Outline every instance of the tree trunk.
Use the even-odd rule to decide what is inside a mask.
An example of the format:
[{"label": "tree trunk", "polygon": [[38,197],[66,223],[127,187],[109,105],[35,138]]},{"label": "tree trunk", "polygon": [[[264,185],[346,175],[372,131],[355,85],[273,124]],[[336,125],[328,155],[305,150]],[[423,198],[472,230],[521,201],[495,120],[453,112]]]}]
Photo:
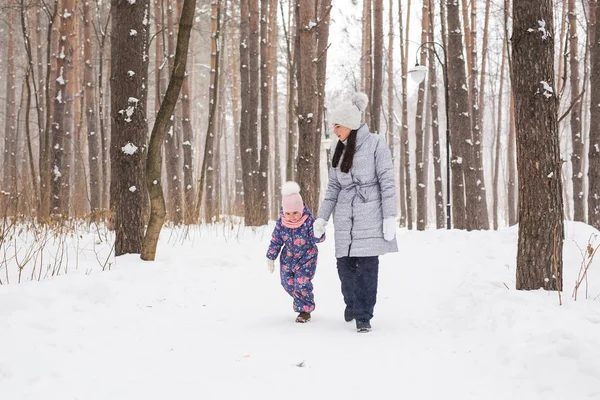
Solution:
[{"label": "tree trunk", "polygon": [[72,97],[74,81],[73,70],[73,59],[75,51],[73,44],[75,32],[75,8],[76,2],[72,0],[62,0],[61,7],[58,57],[57,55],[56,88],[54,100],[53,121],[52,126],[53,132],[52,161],[52,178],[51,191],[52,195],[51,202],[52,212],[56,214],[68,215],[69,209],[70,179],[71,167],[70,158],[72,154],[73,136],[73,97]]},{"label": "tree trunk", "polygon": [[[182,204],[183,196],[181,184],[181,171],[182,169],[180,165],[181,155],[180,142],[181,144],[180,132],[173,113],[165,142],[166,163],[167,203],[167,215],[172,222],[176,225],[181,224],[183,220]],[[169,70],[169,74],[173,74],[173,56],[175,49],[175,43],[176,29],[174,21],[180,17],[177,8],[171,4],[167,4],[167,51]]]},{"label": "tree trunk", "polygon": [[240,146],[240,117],[239,94],[240,90],[238,78],[238,73],[235,69],[236,66],[240,65],[238,57],[239,52],[234,49],[239,40],[239,21],[236,17],[235,13],[236,7],[231,6],[230,45],[230,67],[232,78],[232,85],[230,85],[232,106],[234,137],[234,146],[235,150],[234,155],[235,159],[234,164],[235,169],[234,178],[235,192],[234,215],[243,215],[244,209],[243,176]]},{"label": "tree trunk", "polygon": [[101,167],[100,162],[101,158],[100,147],[100,136],[98,131],[97,121],[96,84],[94,70],[94,28],[93,24],[94,18],[90,2],[84,0],[83,5],[84,41],[83,49],[84,57],[84,83],[83,88],[85,99],[85,111],[87,127],[88,158],[89,172],[89,193],[91,214],[94,220],[101,207]]},{"label": "tree trunk", "polygon": [[153,261],[155,257],[157,244],[166,213],[161,181],[162,156],[161,152],[164,141],[177,101],[184,80],[191,32],[194,19],[196,0],[184,0],[179,25],[176,48],[174,59],[174,66],[166,93],[153,128],[148,149],[148,156],[146,164],[146,184],[150,198],[150,206],[151,212],[147,230],[143,240],[143,244],[141,256],[143,260]]},{"label": "tree trunk", "polygon": [[[399,1],[399,41],[400,45],[402,93],[401,97],[402,101],[402,105],[400,128],[400,158],[399,162],[400,184],[400,197],[401,211],[400,226],[407,226],[410,231],[413,227],[412,194],[411,186],[409,142],[408,127],[407,79],[407,73],[409,41],[408,37],[411,18],[407,17],[406,36],[406,43],[404,40],[402,7]],[[410,16],[410,10],[411,0],[408,0],[408,6],[407,15]]]},{"label": "tree trunk", "polygon": [[379,133],[381,129],[380,122],[382,108],[383,80],[383,0],[374,1],[373,12],[373,83],[371,93],[371,113],[370,130],[375,133]]},{"label": "tree trunk", "polygon": [[[427,215],[426,182],[427,178],[424,173],[425,158],[424,138],[425,134],[423,114],[424,110],[425,92],[426,81],[424,80],[418,87],[417,103],[415,121],[415,140],[416,144],[415,157],[415,169],[417,200],[417,230],[424,230],[427,224]],[[421,43],[425,43],[428,41],[429,21],[429,0],[423,0],[422,5],[422,14]],[[420,52],[420,65],[425,65],[427,52],[424,45]]]},{"label": "tree trunk", "polygon": [[387,101],[388,105],[387,112],[388,116],[387,125],[387,142],[392,157],[393,163],[395,163],[394,136],[395,132],[394,127],[396,123],[394,107],[394,93],[395,89],[394,80],[395,73],[394,68],[394,33],[394,19],[393,8],[394,0],[389,0],[389,15],[388,19],[389,25],[388,45],[387,54],[388,55],[387,62],[387,78],[388,82],[387,89]]},{"label": "tree trunk", "polygon": [[476,5],[476,1],[472,1],[471,21],[471,72],[470,77],[471,99],[471,107],[472,111],[471,120],[471,125],[473,140],[473,169],[475,167],[474,198],[477,216],[475,229],[489,229],[489,218],[487,204],[487,194],[485,180],[482,145],[483,139],[481,129],[482,120],[479,100],[480,98],[478,83],[479,73],[477,60],[478,56],[477,51],[477,22],[476,18],[477,12]]},{"label": "tree trunk", "polygon": [[[36,78],[30,39],[31,36],[28,27],[28,18],[24,3],[20,1],[19,10],[20,21],[24,45],[27,56],[27,66],[24,79],[25,97],[26,101],[25,106],[25,125],[26,145],[28,154],[29,168],[31,176],[32,191],[34,196],[35,202],[30,205],[30,209],[35,208],[39,216],[41,206],[38,185],[38,175],[35,168],[30,128],[30,122],[31,100],[32,96],[31,87],[33,85],[34,91],[33,95],[38,112],[38,131],[41,137],[43,134],[42,111],[39,104],[39,95],[37,87]],[[37,27],[41,29],[41,25]],[[31,78],[31,85],[29,81]]]},{"label": "tree trunk", "polygon": [[71,139],[73,143],[71,147],[73,155],[69,158],[72,166],[83,166],[80,168],[73,168],[72,189],[73,195],[70,204],[70,214],[80,218],[91,212],[91,202],[88,183],[89,169],[85,155],[87,145],[87,135],[84,135],[84,123],[85,95],[83,91],[83,84],[84,72],[81,67],[84,63],[81,38],[83,38],[83,30],[80,24],[81,19],[75,18],[75,32],[73,44],[73,48],[78,50],[74,52],[73,73],[74,79],[70,87],[72,91],[70,94],[73,99],[73,111],[71,125],[73,134]]},{"label": "tree trunk", "polygon": [[241,18],[240,31],[241,35],[240,52],[241,85],[242,89],[241,97],[242,103],[240,131],[240,147],[242,162],[245,212],[245,226],[262,226],[258,208],[258,199],[256,195],[258,178],[259,156],[257,140],[258,130],[257,124],[258,89],[258,39],[259,33],[258,29],[259,13],[257,0],[241,0]]},{"label": "tree trunk", "polygon": [[272,81],[271,88],[271,96],[273,103],[273,117],[274,147],[273,195],[272,212],[272,218],[277,220],[279,212],[279,207],[281,204],[281,188],[282,184],[281,163],[281,152],[279,138],[279,128],[278,107],[279,103],[278,86],[278,74],[277,70],[278,62],[278,50],[279,36],[277,20],[277,14],[278,0],[271,0],[269,7],[269,16],[270,36],[269,40],[270,54],[270,70],[269,75]]},{"label": "tree trunk", "polygon": [[584,153],[584,145],[582,139],[580,87],[579,75],[578,35],[576,1],[574,0],[569,0],[568,4],[569,34],[569,54],[570,76],[570,107],[572,107],[570,113],[570,122],[572,149],[571,158],[572,173],[574,221],[585,222],[583,178],[584,176],[582,157]]},{"label": "tree trunk", "polygon": [[[363,16],[362,21],[363,27],[362,31],[363,35],[362,42],[362,72],[361,70],[362,87],[364,91],[368,96],[369,100],[372,105],[373,87],[373,38],[372,31],[373,33],[372,18],[373,0],[363,0]],[[365,111],[364,119],[368,126],[371,126],[371,107],[367,107]]]},{"label": "tree trunk", "polygon": [[497,108],[497,124],[495,146],[494,168],[493,173],[493,229],[497,230],[499,226],[498,216],[499,218],[499,189],[500,163],[500,158],[502,154],[501,149],[502,127],[502,122],[504,107],[503,103],[504,85],[504,74],[506,55],[506,41],[503,41],[500,69],[500,78]]},{"label": "tree trunk", "polygon": [[207,223],[213,223],[217,217],[216,212],[216,202],[214,190],[215,178],[215,152],[216,148],[215,135],[218,141],[218,103],[220,68],[220,48],[219,44],[220,24],[220,0],[217,2],[211,2],[211,61],[209,95],[209,111],[207,132],[205,142],[203,160],[199,185],[197,211],[201,210],[205,190],[206,191],[205,210],[205,219]]},{"label": "tree trunk", "polygon": [[111,186],[111,208],[115,211],[114,224],[116,232],[115,247],[115,255],[141,252],[144,226],[143,205],[147,194],[144,182],[147,128],[146,112],[148,65],[148,26],[145,22],[149,12],[149,0],[137,0],[134,4],[121,0],[112,0],[111,79]]},{"label": "tree trunk", "polygon": [[260,134],[261,132],[260,150],[259,173],[257,177],[258,191],[258,205],[265,222],[268,222],[269,210],[269,202],[268,189],[270,138],[269,122],[270,112],[270,91],[271,85],[269,73],[270,69],[269,38],[268,20],[269,16],[269,4],[270,0],[260,0],[261,4],[260,27],[260,99],[261,111]]},{"label": "tree trunk", "polygon": [[[16,128],[17,124],[16,114],[17,110],[16,102],[15,47],[14,29],[16,26],[15,21],[14,0],[10,0],[6,11],[7,24],[8,22],[6,49],[7,52],[5,57],[6,67],[5,104],[5,114],[3,172],[3,177],[2,188],[5,194],[0,196],[8,201],[2,211],[11,216],[17,212],[18,193],[17,180],[17,155],[18,151],[17,132]],[[5,193],[10,193],[7,197]]]},{"label": "tree trunk", "polygon": [[[446,216],[444,204],[443,184],[441,162],[442,160],[441,153],[439,129],[439,118],[437,68],[437,62],[436,55],[433,48],[428,52],[429,80],[430,78],[429,89],[429,101],[432,117],[433,164],[434,170],[435,203],[436,229],[442,229],[446,227]],[[429,0],[429,23],[428,40],[432,42],[435,41],[434,29],[435,27],[435,1]]]},{"label": "tree trunk", "polygon": [[295,181],[297,174],[297,168],[296,159],[298,139],[298,126],[296,108],[296,102],[297,94],[296,85],[297,81],[296,66],[297,43],[296,20],[296,13],[291,11],[295,9],[297,1],[289,1],[288,18],[289,23],[288,28],[287,48],[288,52],[287,87],[287,123],[288,127],[287,146],[286,177],[286,181]]},{"label": "tree trunk", "polygon": [[[320,155],[321,151],[321,140],[328,128],[324,122],[326,119],[325,113],[326,85],[326,80],[329,39],[330,14],[332,7],[332,0],[320,0],[317,18],[318,22],[317,31],[317,73],[318,102],[317,113],[317,139],[316,150]],[[315,208],[310,210],[316,215],[318,213],[319,197],[319,191],[317,194]],[[320,173],[316,172],[318,177],[317,183],[320,189]],[[320,171],[320,166],[318,163],[317,167]]]},{"label": "tree trunk", "polygon": [[519,232],[517,258],[516,289],[521,290],[562,290],[563,211],[562,190],[557,123],[557,99],[554,86],[554,31],[553,6],[551,0],[543,0],[533,3],[528,0],[513,0],[513,30],[512,45],[513,63],[512,78],[515,100],[515,117],[517,134],[517,155],[519,186]]},{"label": "tree trunk", "polygon": [[[517,210],[518,206],[516,196],[516,143],[514,99],[512,83],[509,90],[509,99],[508,142],[507,161],[508,171],[507,194],[507,203],[508,225],[512,226],[518,223],[517,216]],[[512,51],[509,45],[509,12],[511,8],[511,0],[504,0],[504,39],[506,51],[506,59],[508,67],[509,76],[512,76]]]},{"label": "tree trunk", "polygon": [[316,0],[304,0],[299,2],[296,11],[297,18],[298,52],[299,56],[296,60],[298,83],[298,113],[299,135],[303,138],[302,144],[299,148],[297,164],[298,174],[298,183],[302,189],[303,200],[314,213],[318,212],[319,191],[320,183],[319,176],[320,154],[320,137],[316,119],[319,103],[317,81],[317,67],[313,59],[319,57],[316,53],[317,47],[317,30],[314,24],[316,20]]},{"label": "tree trunk", "polygon": [[480,115],[484,115],[485,99],[485,87],[487,72],[488,45],[489,31],[490,12],[491,4],[490,0],[485,0],[485,14],[483,35],[482,44],[482,62],[480,78],[479,97],[478,103]]},{"label": "tree trunk", "polygon": [[[48,17],[48,22],[46,42],[46,76],[44,80],[44,91],[45,117],[44,132],[47,134],[40,134],[40,155],[39,159],[40,171],[40,190],[41,204],[39,216],[43,220],[47,220],[50,214],[51,206],[52,176],[51,170],[52,160],[53,130],[51,126],[52,122],[51,115],[51,81],[52,61],[51,56],[52,52],[53,28],[56,19],[58,7],[58,0],[55,0],[51,13]],[[37,47],[41,49],[41,40]],[[41,63],[41,57],[39,62]]]},{"label": "tree trunk", "polygon": [[[588,195],[588,223],[597,229],[600,229],[600,41],[596,40],[591,40],[590,76],[590,110],[588,179],[589,190]],[[594,12],[594,17],[590,32],[595,32],[595,38],[600,38],[600,8],[598,4],[594,4],[596,0],[590,0],[590,11]]]},{"label": "tree trunk", "polygon": [[[105,24],[100,34],[98,69],[97,79],[98,89],[98,103],[100,131],[100,137],[102,160],[102,187],[101,208],[107,211],[110,207],[109,201],[110,187],[110,166],[109,143],[110,137],[106,131],[106,121],[105,112],[106,108],[105,99],[104,78],[105,80],[104,66],[105,62],[104,57],[105,46],[110,18],[107,15]],[[98,7],[96,12],[100,15]],[[110,69],[110,64],[107,69]]]},{"label": "tree trunk", "polygon": [[194,171],[194,142],[195,140],[192,121],[193,116],[191,100],[193,97],[193,62],[194,58],[193,53],[187,57],[192,57],[192,61],[186,71],[182,85],[181,93],[182,128],[183,140],[182,146],[183,152],[183,171],[184,193],[184,223],[187,225],[194,224],[197,219],[195,211],[195,202],[194,179],[193,173]]},{"label": "tree trunk", "polygon": [[[472,148],[471,127],[469,108],[469,98],[467,89],[467,83],[463,53],[462,38],[458,5],[454,0],[447,0],[446,4],[448,36],[448,56],[447,65],[448,71],[450,126],[452,155],[451,159],[452,173],[452,211],[453,227],[460,229],[472,229],[476,226],[476,213],[472,201],[468,201],[468,210],[465,206],[465,194],[469,200],[474,200],[476,195],[475,176],[471,161]],[[465,192],[465,185],[468,181],[470,186]]]},{"label": "tree trunk", "polygon": [[518,190],[517,192],[516,149],[515,108],[514,94],[511,86],[510,97],[510,102],[509,111],[510,115],[509,122],[508,151],[507,159],[508,169],[508,183],[507,198],[509,222],[509,226],[512,226],[518,223],[518,207],[517,198]]},{"label": "tree trunk", "polygon": [[558,77],[562,77],[564,78],[559,80],[558,93],[563,93],[564,87],[567,83],[566,76],[562,73],[566,74],[566,70],[567,52],[566,47],[568,42],[567,31],[566,25],[569,20],[567,17],[568,13],[568,7],[566,3],[569,0],[557,0],[556,3],[560,3],[561,9],[562,11],[559,37],[557,38],[559,46],[559,50],[557,74]]}]

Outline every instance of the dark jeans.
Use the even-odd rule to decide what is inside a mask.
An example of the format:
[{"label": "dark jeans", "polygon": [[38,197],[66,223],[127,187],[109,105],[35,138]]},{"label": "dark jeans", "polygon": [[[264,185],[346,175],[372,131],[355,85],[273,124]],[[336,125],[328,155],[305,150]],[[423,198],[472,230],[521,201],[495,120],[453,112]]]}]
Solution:
[{"label": "dark jeans", "polygon": [[378,272],[379,260],[377,255],[370,257],[345,257],[337,258],[337,266],[341,284],[341,288],[345,304],[354,310],[354,315],[357,320],[370,320],[373,316],[373,312],[376,301],[378,282]]}]

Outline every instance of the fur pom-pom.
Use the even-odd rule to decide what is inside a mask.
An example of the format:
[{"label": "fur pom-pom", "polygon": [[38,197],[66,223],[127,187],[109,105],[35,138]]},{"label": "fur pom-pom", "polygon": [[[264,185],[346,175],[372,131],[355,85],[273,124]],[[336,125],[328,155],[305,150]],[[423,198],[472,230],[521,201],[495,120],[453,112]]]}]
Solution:
[{"label": "fur pom-pom", "polygon": [[355,93],[354,93],[351,99],[352,103],[362,112],[364,112],[365,111],[369,101],[368,97],[365,93],[361,92],[357,92]]},{"label": "fur pom-pom", "polygon": [[282,185],[282,194],[283,196],[287,196],[298,193],[300,192],[300,188],[298,184],[297,183],[292,181],[288,181]]}]

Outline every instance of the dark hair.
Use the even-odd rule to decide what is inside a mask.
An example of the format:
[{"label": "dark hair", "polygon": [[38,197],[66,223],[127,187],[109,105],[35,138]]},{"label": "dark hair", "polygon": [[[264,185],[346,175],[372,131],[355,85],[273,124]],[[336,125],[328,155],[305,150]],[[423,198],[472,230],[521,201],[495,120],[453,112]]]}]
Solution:
[{"label": "dark hair", "polygon": [[336,168],[341,158],[343,152],[343,157],[340,168],[343,173],[348,173],[352,167],[354,154],[356,149],[356,144],[357,130],[351,130],[349,135],[345,146],[342,141],[338,141],[334,154],[332,161],[332,166]]}]

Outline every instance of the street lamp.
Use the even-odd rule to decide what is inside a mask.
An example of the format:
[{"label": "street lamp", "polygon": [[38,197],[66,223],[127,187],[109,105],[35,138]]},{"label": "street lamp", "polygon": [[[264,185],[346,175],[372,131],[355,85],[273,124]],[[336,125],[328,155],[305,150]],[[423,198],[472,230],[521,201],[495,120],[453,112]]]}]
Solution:
[{"label": "street lamp", "polygon": [[[442,44],[432,41],[421,43],[421,45],[417,48],[416,55],[417,53],[415,66],[409,69],[408,73],[416,84],[422,83],[427,73],[427,67],[419,64],[418,58],[419,50],[424,46],[433,52],[438,61],[443,66],[443,75],[445,91],[446,134],[446,174],[447,188],[446,192],[447,200],[447,210],[446,215],[447,229],[451,229],[451,221],[450,174],[450,134],[449,111],[449,91],[448,82],[447,59],[446,49]],[[443,63],[435,49],[436,44],[442,49],[444,59]]]}]

